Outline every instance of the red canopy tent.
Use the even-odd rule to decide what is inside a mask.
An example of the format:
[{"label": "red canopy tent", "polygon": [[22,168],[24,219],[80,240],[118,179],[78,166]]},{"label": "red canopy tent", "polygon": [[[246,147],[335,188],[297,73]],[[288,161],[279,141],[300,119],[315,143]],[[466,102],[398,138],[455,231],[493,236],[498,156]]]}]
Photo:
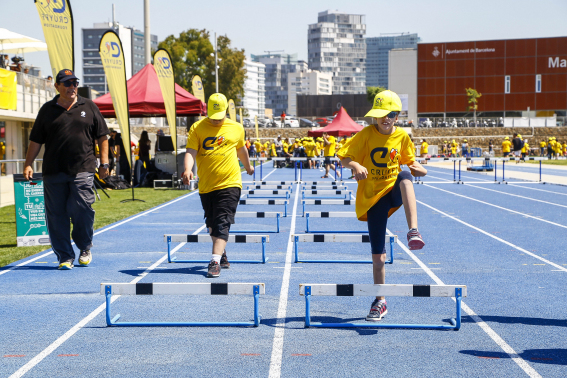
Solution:
[{"label": "red canopy tent", "polygon": [[[134,118],[164,116],[166,115],[164,103],[157,75],[152,64],[147,64],[144,68],[132,77],[127,83],[130,117]],[[176,112],[177,116],[187,116],[206,115],[206,105],[177,84],[175,84],[176,100]],[[112,118],[116,117],[110,93],[108,93],[94,100],[104,117]]]},{"label": "red canopy tent", "polygon": [[338,113],[334,119],[330,124],[323,128],[317,130],[309,131],[308,134],[310,136],[319,137],[325,132],[330,135],[337,136],[349,136],[353,133],[357,133],[363,129],[363,126],[360,125],[353,121],[351,117],[347,113],[345,109],[342,106]]}]

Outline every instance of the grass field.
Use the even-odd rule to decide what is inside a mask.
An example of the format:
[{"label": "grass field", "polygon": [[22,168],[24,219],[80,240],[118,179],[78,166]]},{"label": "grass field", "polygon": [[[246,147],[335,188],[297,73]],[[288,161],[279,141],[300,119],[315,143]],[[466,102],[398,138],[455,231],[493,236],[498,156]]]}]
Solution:
[{"label": "grass field", "polygon": [[[542,164],[555,165],[563,165],[567,166],[567,160],[542,160]],[[539,164],[539,161],[531,161],[527,160],[526,162],[528,163],[535,164]]]},{"label": "grass field", "polygon": [[[145,202],[136,201],[132,202],[120,203],[121,200],[127,199],[132,197],[132,190],[107,191],[111,199],[107,198],[100,190],[101,201],[97,200],[93,206],[96,212],[94,228],[95,230],[153,207],[188,193],[187,191],[173,190],[155,190],[152,188],[137,188],[135,191],[135,198],[144,200]],[[50,246],[20,247],[16,247],[16,238],[15,205],[0,208],[0,267],[5,266],[13,262],[24,258],[50,248]]]}]

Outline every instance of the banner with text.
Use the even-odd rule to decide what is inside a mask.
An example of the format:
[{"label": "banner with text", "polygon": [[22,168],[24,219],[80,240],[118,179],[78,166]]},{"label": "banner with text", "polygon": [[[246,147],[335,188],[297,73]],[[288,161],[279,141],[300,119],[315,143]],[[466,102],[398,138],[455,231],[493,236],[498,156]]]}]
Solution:
[{"label": "banner with text", "polygon": [[[129,117],[128,95],[126,79],[125,60],[121,40],[114,31],[110,30],[103,34],[99,47],[99,52],[100,56],[107,80],[109,92],[110,92],[117,119],[119,124],[124,148],[131,145]],[[127,154],[129,164],[132,168],[131,154]]]},{"label": "banner with text", "polygon": [[0,109],[17,110],[17,81],[16,72],[9,71],[4,69],[0,69]]},{"label": "banner with text", "polygon": [[231,98],[228,102],[228,107],[229,115],[230,119],[236,122],[236,110],[234,101]]},{"label": "banner with text", "polygon": [[67,69],[75,70],[74,65],[74,48],[73,17],[69,0],[34,0],[36,7],[38,11],[48,49],[48,53],[52,70],[52,74],[54,78],[60,70]]},{"label": "banner with text", "polygon": [[166,111],[166,115],[170,130],[173,145],[177,155],[177,141],[176,118],[175,85],[174,74],[170,55],[166,49],[159,49],[154,55],[154,68],[156,72],[164,101],[164,106]]}]

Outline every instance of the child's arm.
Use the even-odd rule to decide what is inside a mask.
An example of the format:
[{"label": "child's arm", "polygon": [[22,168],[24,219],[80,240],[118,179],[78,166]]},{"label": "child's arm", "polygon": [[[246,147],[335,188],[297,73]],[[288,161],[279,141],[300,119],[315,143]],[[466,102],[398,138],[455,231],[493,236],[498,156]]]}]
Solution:
[{"label": "child's arm", "polygon": [[347,169],[351,169],[354,177],[357,181],[366,179],[368,175],[367,169],[363,166],[358,163],[347,157],[341,160],[341,164]]},{"label": "child's arm", "polygon": [[410,168],[411,174],[415,177],[422,177],[426,175],[427,173],[427,171],[419,162],[415,161],[410,165],[408,165],[409,170]]}]

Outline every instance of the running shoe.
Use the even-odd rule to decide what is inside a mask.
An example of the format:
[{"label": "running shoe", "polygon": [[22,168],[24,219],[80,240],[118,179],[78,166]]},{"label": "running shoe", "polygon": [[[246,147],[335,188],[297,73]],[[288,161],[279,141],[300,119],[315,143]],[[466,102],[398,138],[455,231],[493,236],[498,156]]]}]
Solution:
[{"label": "running shoe", "polygon": [[226,251],[225,249],[221,257],[220,263],[220,267],[223,269],[228,269],[230,268],[230,264],[227,258]]},{"label": "running shoe", "polygon": [[407,235],[408,245],[410,250],[419,250],[423,248],[425,244],[423,240],[422,241],[422,237],[416,228],[413,228],[408,231]]},{"label": "running shoe", "polygon": [[92,261],[92,255],[90,251],[91,250],[84,250],[80,252],[79,262],[81,266],[88,266]]},{"label": "running shoe", "polygon": [[374,299],[373,303],[372,303],[370,311],[367,317],[366,318],[367,321],[380,321],[387,313],[387,307],[386,302],[381,302],[377,299]]},{"label": "running shoe", "polygon": [[58,270],[70,270],[74,267],[73,260],[66,260],[68,261],[61,262],[58,267]]},{"label": "running shoe", "polygon": [[213,260],[212,259],[208,266],[208,270],[207,277],[210,278],[215,278],[220,276],[221,267],[220,267],[219,263],[218,263]]}]

